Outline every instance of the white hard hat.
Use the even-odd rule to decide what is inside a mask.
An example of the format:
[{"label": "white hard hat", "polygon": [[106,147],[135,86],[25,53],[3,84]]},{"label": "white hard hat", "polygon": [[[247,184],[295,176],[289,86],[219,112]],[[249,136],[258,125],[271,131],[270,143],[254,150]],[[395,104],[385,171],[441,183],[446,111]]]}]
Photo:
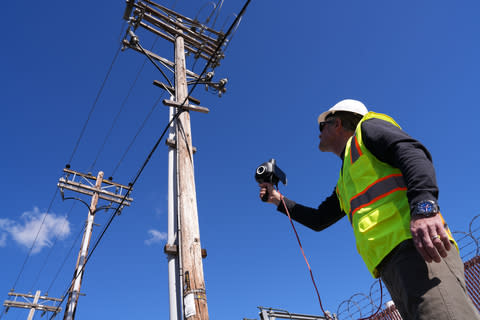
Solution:
[{"label": "white hard hat", "polygon": [[327,118],[328,115],[333,114],[337,111],[343,111],[355,113],[359,114],[363,116],[367,113],[369,112],[363,103],[357,100],[350,99],[346,99],[339,102],[332,107],[327,111],[326,111],[319,115],[318,120],[319,123],[323,121]]}]

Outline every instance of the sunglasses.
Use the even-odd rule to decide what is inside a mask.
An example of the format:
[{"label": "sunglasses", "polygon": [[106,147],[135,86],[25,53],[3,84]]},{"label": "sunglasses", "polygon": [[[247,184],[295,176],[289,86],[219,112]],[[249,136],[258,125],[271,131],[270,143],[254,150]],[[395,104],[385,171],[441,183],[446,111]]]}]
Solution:
[{"label": "sunglasses", "polygon": [[321,133],[324,128],[326,124],[334,123],[335,122],[335,118],[333,118],[326,121],[323,121],[319,123],[319,129]]}]

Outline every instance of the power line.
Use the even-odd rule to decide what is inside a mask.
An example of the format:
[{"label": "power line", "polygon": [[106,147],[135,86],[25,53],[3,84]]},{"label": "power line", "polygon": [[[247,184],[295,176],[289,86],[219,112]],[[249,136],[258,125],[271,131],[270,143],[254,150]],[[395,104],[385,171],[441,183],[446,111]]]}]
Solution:
[{"label": "power line", "polygon": [[[120,51],[121,45],[115,55],[111,64],[109,68],[95,100],[89,113],[86,121],[82,129],[73,151],[69,159],[68,164],[72,161],[78,147],[87,125],[95,108],[95,106],[98,100],[111,71]],[[47,216],[50,211],[54,201],[58,193],[58,189],[56,189],[54,195],[44,216],[41,224],[33,242],[22,265],[15,281],[13,285],[11,290],[14,290],[21,276],[30,257],[44,223]],[[121,42],[121,38],[124,32],[125,25],[122,23],[119,42]],[[0,319],[1,319],[5,309],[3,309],[0,315]],[[37,278],[35,282],[39,279]]]},{"label": "power line", "polygon": [[[168,77],[165,73],[156,63],[151,57],[137,41],[137,45],[142,52],[151,62],[160,72],[164,77],[170,86],[173,87],[173,85],[169,78]],[[135,36],[134,36],[135,38],[137,37]]]},{"label": "power line", "polygon": [[[252,0],[247,0],[239,13],[225,34],[222,40],[219,44],[214,52],[210,57],[199,77],[190,90],[189,95],[188,93],[189,97],[200,81],[202,77],[206,72],[209,67],[209,66],[217,55],[230,34],[238,23],[241,18],[242,17],[251,1]],[[188,95],[182,104],[183,106],[188,98]]]},{"label": "power line", "polygon": [[157,100],[156,100],[151,109],[147,115],[130,143],[115,167],[111,175],[114,176],[120,165],[121,164],[136,140],[136,139],[143,129],[145,125],[151,116],[156,107],[159,104],[164,94],[163,92]]},{"label": "power line", "polygon": [[[80,143],[81,140],[85,132],[87,126],[98,101],[106,83],[108,79],[118,56],[121,50],[122,46],[119,46],[119,47],[116,52],[108,69],[103,81],[98,91],[95,99],[92,105],[86,120],[82,128],[79,136],[77,140],[74,148],[68,162],[66,163],[71,163]],[[123,31],[124,27],[122,26],[121,34],[123,34]]]},{"label": "power line", "polygon": [[50,291],[58,277],[60,273],[60,272],[63,268],[71,253],[72,252],[75,245],[78,241],[80,237],[83,233],[85,229],[85,224],[83,224],[83,228],[80,229],[72,244],[72,245],[66,255],[62,263],[48,288],[46,292],[50,292]]},{"label": "power line", "polygon": [[[36,285],[52,253],[53,252],[58,240],[59,236],[59,234],[58,233],[55,237],[54,243],[53,244],[50,248],[49,252],[37,274],[36,278],[29,291],[29,292],[33,292],[34,288]],[[60,229],[61,230],[63,231],[68,221],[68,218],[74,207],[76,203],[75,201],[66,215],[63,223]]]},{"label": "power line", "polygon": [[[56,187],[56,189],[47,210],[44,214],[43,218],[36,235],[28,252],[21,267],[14,283],[10,291],[14,291],[17,284],[22,274],[35,246],[38,239],[38,237],[42,229],[45,222],[46,218],[50,211],[58,193],[58,189]],[[0,314],[0,320],[2,317],[5,313],[5,306]]]},{"label": "power line", "polygon": [[[106,232],[122,207],[123,203],[127,198],[136,182],[137,182],[141,174],[150,160],[153,154],[157,148],[173,121],[177,119],[182,112],[178,112],[172,119],[168,124],[157,141],[146,159],[141,167],[138,171],[132,183],[129,184],[130,188],[125,194],[120,203],[110,217],[107,223],[99,236],[94,244],[92,249],[86,258],[83,267],[84,269]],[[68,292],[71,288],[77,276],[82,273],[79,272],[74,278],[69,286],[62,296],[62,300],[59,302],[58,307],[62,304]],[[53,316],[49,319],[53,319],[54,314]]]},{"label": "power line", "polygon": [[15,288],[24,270],[26,264],[30,257],[34,247],[35,247],[38,237],[43,226],[45,222],[47,216],[50,211],[54,201],[58,193],[58,189],[57,188],[51,200],[48,208],[46,212],[43,217],[41,224],[39,228],[32,244],[23,263],[21,267],[18,275],[13,285],[11,290],[13,291]]},{"label": "power line", "polygon": [[[126,103],[130,96],[146,64],[147,58],[145,58],[141,66],[138,71],[136,76],[128,91],[126,96],[123,101],[118,112],[115,117],[109,130],[104,140],[102,145],[97,153],[96,157],[89,169],[88,171],[92,171],[102,152],[108,140],[109,139],[117,121],[126,104]],[[150,50],[153,50],[158,40],[158,36],[152,45]]]}]

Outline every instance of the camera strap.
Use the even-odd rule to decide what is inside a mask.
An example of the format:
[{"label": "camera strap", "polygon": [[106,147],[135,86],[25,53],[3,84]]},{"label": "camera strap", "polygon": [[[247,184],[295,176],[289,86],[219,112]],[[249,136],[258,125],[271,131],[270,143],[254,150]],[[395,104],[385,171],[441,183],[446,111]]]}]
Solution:
[{"label": "camera strap", "polygon": [[297,232],[292,219],[289,211],[284,200],[284,196],[279,191],[277,186],[276,188],[280,195],[282,203],[289,219],[289,220],[294,232],[301,251],[301,252],[306,263],[310,274],[311,279],[315,289],[320,307],[326,319],[332,319],[330,315],[326,313],[323,307],[318,288],[317,287],[314,277],[313,272],[309,263],[306,255],[302,246],[300,238]]},{"label": "camera strap", "polygon": [[[314,286],[317,296],[320,307],[326,319],[333,320],[331,316],[324,310],[320,296],[314,277],[313,272],[311,268],[306,255],[302,246],[301,241],[294,224],[289,211],[286,204],[284,200],[284,196],[280,192],[277,185],[275,188],[279,193],[281,198],[282,203],[296,237],[298,243],[302,254],[308,268],[312,282]],[[375,316],[381,309],[382,302],[381,300],[377,310],[372,316],[359,319],[360,320],[364,320],[369,319]],[[381,280],[379,277],[380,295],[382,301],[383,296]]]}]

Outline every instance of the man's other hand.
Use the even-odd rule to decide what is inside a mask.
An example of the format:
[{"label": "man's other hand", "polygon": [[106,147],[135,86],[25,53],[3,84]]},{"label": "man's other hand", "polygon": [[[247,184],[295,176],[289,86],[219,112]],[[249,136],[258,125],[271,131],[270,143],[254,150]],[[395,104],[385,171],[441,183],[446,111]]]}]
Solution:
[{"label": "man's other hand", "polygon": [[426,262],[430,262],[434,261],[438,263],[441,262],[441,258],[447,256],[448,252],[451,248],[451,244],[446,230],[444,226],[444,222],[440,214],[430,217],[413,217],[410,223],[410,227],[414,243],[418,251],[422,256]]}]

